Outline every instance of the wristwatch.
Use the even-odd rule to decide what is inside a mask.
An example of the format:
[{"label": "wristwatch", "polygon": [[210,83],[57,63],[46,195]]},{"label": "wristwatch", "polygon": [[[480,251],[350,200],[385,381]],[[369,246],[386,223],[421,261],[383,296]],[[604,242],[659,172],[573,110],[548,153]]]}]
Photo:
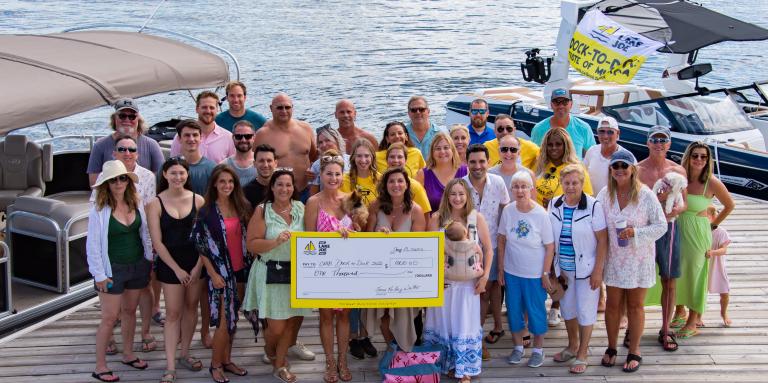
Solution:
[{"label": "wristwatch", "polygon": [[550,275],[550,273],[548,272],[543,272],[543,273],[542,277],[543,276],[549,277]]}]

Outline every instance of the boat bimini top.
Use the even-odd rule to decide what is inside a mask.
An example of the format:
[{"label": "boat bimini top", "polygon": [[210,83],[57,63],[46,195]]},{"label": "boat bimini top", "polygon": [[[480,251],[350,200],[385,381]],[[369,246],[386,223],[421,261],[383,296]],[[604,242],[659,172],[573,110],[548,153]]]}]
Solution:
[{"label": "boat bimini top", "polygon": [[109,30],[92,30],[41,35],[11,34],[0,35],[0,82],[4,90],[0,95],[0,137],[13,130],[58,119],[106,105],[125,97],[133,98],[171,91],[221,87],[229,81],[229,65],[224,59],[205,50],[170,39],[144,33]]}]

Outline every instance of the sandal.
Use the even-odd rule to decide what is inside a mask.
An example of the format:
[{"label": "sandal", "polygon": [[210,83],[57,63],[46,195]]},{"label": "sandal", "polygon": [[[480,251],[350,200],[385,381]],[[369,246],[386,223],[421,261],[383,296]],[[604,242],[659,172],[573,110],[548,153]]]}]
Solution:
[{"label": "sandal", "polygon": [[[230,381],[224,374],[224,370],[222,366],[216,367],[210,366],[209,368],[209,372],[213,381],[216,383],[229,383]],[[221,380],[215,378],[213,374],[214,374],[214,371],[219,371],[224,378]]]},{"label": "sandal", "polygon": [[158,312],[154,314],[151,318],[153,322],[157,325],[161,327],[164,327],[165,323],[165,318],[162,314],[162,313],[158,311]]},{"label": "sandal", "polygon": [[[111,371],[104,371],[106,372],[99,373],[93,372],[91,376],[95,379],[96,379],[103,382],[117,382],[121,379]],[[106,375],[112,375],[113,379],[112,380],[106,379],[103,377]]]},{"label": "sandal", "polygon": [[681,329],[677,331],[676,336],[679,339],[688,339],[696,335],[699,333],[697,329],[689,329],[681,328]]},{"label": "sandal", "polygon": [[183,357],[177,359],[177,364],[191,371],[196,372],[202,370],[203,366],[202,362],[198,359],[191,356]]},{"label": "sandal", "polygon": [[338,366],[339,379],[342,381],[347,382],[352,380],[352,375],[348,367],[346,357],[339,357],[338,360],[339,361]]},{"label": "sandal", "polygon": [[531,335],[527,335],[522,338],[523,340],[523,347],[526,348],[530,348],[532,343],[531,342]]},{"label": "sandal", "polygon": [[629,330],[625,331],[625,335],[623,341],[623,347],[628,348],[630,348],[630,343],[628,331]]},{"label": "sandal", "polygon": [[156,339],[152,336],[150,336],[150,337],[142,339],[142,347],[141,351],[145,353],[150,352],[151,352],[157,349]]},{"label": "sandal", "polygon": [[323,377],[323,381],[327,383],[334,383],[338,382],[338,368],[334,359],[327,359],[326,361],[325,372]]},{"label": "sandal", "polygon": [[175,383],[176,379],[176,371],[174,370],[165,370],[161,378],[160,383]]},{"label": "sandal", "polygon": [[131,361],[121,361],[122,364],[129,366],[135,369],[142,370],[144,370],[148,368],[148,364],[144,361],[143,361],[138,357]]},{"label": "sandal", "polygon": [[497,332],[492,330],[485,338],[485,342],[489,344],[494,344],[498,342],[500,338],[504,336],[506,331],[502,330],[501,330]]},{"label": "sandal", "polygon": [[297,381],[297,377],[289,371],[286,366],[274,370],[272,376],[285,383],[293,383]]},{"label": "sandal", "polygon": [[[626,360],[625,365],[623,368],[623,372],[629,373],[636,372],[640,367],[642,363],[642,357],[635,354],[629,353]],[[636,361],[638,363],[633,367],[629,367],[629,366],[632,361]]]},{"label": "sandal", "polygon": [[[602,359],[601,360],[601,365],[609,368],[614,366],[617,353],[617,350],[614,348],[607,348]],[[605,360],[605,356],[608,356],[608,361]]]},{"label": "sandal", "polygon": [[[588,362],[587,360],[583,360],[575,359],[571,365],[569,369],[569,372],[575,374],[582,374],[586,372],[588,366]],[[584,369],[579,369],[582,365]]]},{"label": "sandal", "polygon": [[677,351],[679,346],[676,340],[674,333],[668,333],[665,335],[660,332],[658,340],[662,345],[662,347],[665,351],[672,352]]},{"label": "sandal", "polygon": [[558,353],[554,355],[553,360],[556,362],[561,363],[569,361],[575,358],[576,354],[566,347],[561,351]]},{"label": "sandal", "polygon": [[223,366],[223,371],[231,373],[237,376],[246,376],[248,373],[248,371],[238,366],[232,362],[228,363],[224,363]]},{"label": "sandal", "polygon": [[108,344],[105,353],[110,356],[115,355],[119,353],[119,350],[116,343],[113,338],[111,339]]},{"label": "sandal", "polygon": [[687,318],[682,316],[675,316],[671,322],[670,323],[670,327],[673,328],[680,328],[684,326],[687,321]]}]

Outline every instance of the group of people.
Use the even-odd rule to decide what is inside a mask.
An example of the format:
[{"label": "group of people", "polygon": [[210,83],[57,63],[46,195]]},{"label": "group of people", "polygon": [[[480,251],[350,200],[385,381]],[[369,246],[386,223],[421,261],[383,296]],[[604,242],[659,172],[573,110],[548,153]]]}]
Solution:
[{"label": "group of people", "polygon": [[[679,165],[665,158],[672,139],[668,127],[652,126],[648,135],[649,158],[639,162],[617,143],[620,131],[615,118],[600,119],[596,143],[589,124],[569,114],[573,103],[567,89],[557,89],[550,94],[554,115],[534,126],[530,141],[516,136],[515,121],[509,115],[497,114],[491,129],[487,101],[478,98],[471,103],[470,124],[439,128],[430,121],[427,99],[413,96],[407,104],[408,122],[388,122],[380,141],[355,124],[356,110],[350,99],[336,103],[337,128],[323,127],[316,130],[294,118],[292,98],[280,93],[272,99],[270,120],[246,108],[246,85],[234,81],[225,88],[229,110],[219,112],[220,99],[214,92],[202,92],[196,98],[197,119],[180,121],[167,161],[157,143],[145,136],[146,126],[135,100],[119,100],[109,121],[115,133],[96,142],[88,168],[93,191],[87,248],[89,266],[101,303],[102,317],[97,333],[95,379],[111,383],[120,379],[107,366],[106,355],[119,352],[111,331],[119,320],[122,339],[122,364],[145,370],[149,365],[133,353],[137,306],[142,316],[141,348],[145,353],[157,348],[149,323],[163,324],[166,367],[160,382],[175,382],[177,367],[200,371],[205,365],[189,352],[201,308],[201,343],[212,350],[209,371],[214,382],[228,382],[227,374],[243,376],[248,372],[233,362],[231,350],[241,312],[253,325],[264,327],[264,364],[271,364],[276,380],[295,383],[287,357],[313,360],[316,355],[296,340],[307,310],[290,307],[290,238],[293,231],[336,232],[345,237],[352,231],[400,232],[445,231],[448,243],[471,242],[480,264],[472,278],[446,279],[443,306],[430,308],[358,309],[319,309],[320,337],[325,358],[324,382],[351,381],[347,355],[360,359],[379,355],[370,339],[379,331],[389,350],[411,350],[415,344],[432,344],[442,346],[441,372],[466,383],[481,373],[481,362],[491,358],[485,345],[503,338],[502,304],[504,300],[514,347],[506,362],[520,364],[530,342],[533,346],[527,366],[541,367],[546,330],[564,318],[569,344],[553,357],[556,362],[570,362],[570,373],[585,373],[591,333],[605,288],[605,317],[609,343],[601,364],[614,366],[621,317],[629,321],[624,343],[630,349],[623,371],[637,371],[642,361],[639,346],[646,300],[663,304],[665,323],[658,339],[666,351],[676,351],[678,338],[694,336],[706,306],[710,264],[722,259],[729,239],[722,229],[713,237],[712,229],[725,219],[735,206],[724,185],[712,173],[712,159],[707,144],[691,143]],[[684,201],[666,213],[662,207],[670,191],[652,192],[651,187],[668,172],[677,172],[689,178]],[[728,293],[722,261],[717,282],[719,292]],[[661,296],[645,298],[659,274]],[[487,336],[482,329],[488,315],[495,321]],[[368,214],[353,214],[355,203],[367,208]],[[719,212],[712,209],[713,196],[724,206]],[[160,294],[166,299],[164,315],[160,310]],[[548,293],[554,299],[548,313],[546,306]]]}]

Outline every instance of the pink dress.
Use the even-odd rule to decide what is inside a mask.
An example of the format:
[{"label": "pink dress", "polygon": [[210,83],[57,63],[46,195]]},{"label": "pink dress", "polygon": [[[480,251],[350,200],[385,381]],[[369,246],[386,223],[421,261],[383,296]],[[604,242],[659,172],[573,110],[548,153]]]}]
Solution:
[{"label": "pink dress", "polygon": [[[708,287],[709,293],[715,293],[719,294],[728,293],[730,289],[728,277],[726,270],[726,257],[724,253],[722,256],[715,256],[710,258],[709,263],[709,283]],[[731,240],[727,231],[723,227],[718,227],[712,231],[712,250],[716,250],[725,245],[730,244]]]},{"label": "pink dress", "polygon": [[[331,214],[327,213],[320,205],[319,208],[316,225],[316,230],[319,232],[331,232],[339,230],[340,226],[352,230],[352,218],[348,215],[344,215],[341,220]],[[333,309],[334,311],[339,312],[343,311],[343,309]]]}]

